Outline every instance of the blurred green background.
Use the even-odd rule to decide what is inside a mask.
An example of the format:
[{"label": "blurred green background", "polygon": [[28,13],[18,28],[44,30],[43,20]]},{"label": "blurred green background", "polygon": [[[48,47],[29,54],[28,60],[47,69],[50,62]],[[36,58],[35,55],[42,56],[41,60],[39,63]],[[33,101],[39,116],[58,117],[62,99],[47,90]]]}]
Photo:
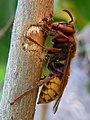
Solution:
[{"label": "blurred green background", "polygon": [[[77,0],[55,0],[54,3],[55,1],[54,12],[54,18],[56,21],[65,20],[66,20],[66,21],[70,19],[64,12],[62,12],[63,9],[67,9],[72,12],[73,16],[74,16],[75,26],[77,30],[77,33],[81,30],[88,24],[90,23],[90,0],[81,0],[83,1]],[[3,83],[5,73],[6,65],[8,57],[9,48],[10,44],[11,28],[9,28],[6,34],[2,37],[0,37],[0,93],[1,95],[1,91]],[[8,2],[5,0],[0,0],[0,33],[3,28],[4,28],[6,24],[14,18],[17,2],[17,0],[8,0]],[[48,44],[48,40],[47,43],[45,44]]]}]

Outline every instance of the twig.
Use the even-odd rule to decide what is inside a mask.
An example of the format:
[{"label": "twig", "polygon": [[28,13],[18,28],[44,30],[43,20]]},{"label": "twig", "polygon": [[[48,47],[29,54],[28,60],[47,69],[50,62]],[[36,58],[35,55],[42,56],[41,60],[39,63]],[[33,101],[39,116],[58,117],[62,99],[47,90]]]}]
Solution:
[{"label": "twig", "polygon": [[14,19],[10,20],[0,31],[0,38],[4,37],[7,32],[12,25],[14,20]]},{"label": "twig", "polygon": [[[2,120],[34,120],[35,106],[36,105],[37,89],[24,97],[19,101],[12,105],[10,105],[9,100],[15,99],[17,97],[15,96],[20,96],[20,94],[23,94],[23,91],[27,90],[32,84],[40,80],[42,69],[42,67],[43,63],[41,63],[39,57],[35,56],[35,52],[24,50],[22,45],[25,43],[25,32],[26,34],[33,22],[34,24],[38,23],[40,19],[42,19],[44,15],[46,16],[52,13],[53,9],[53,0],[18,0],[18,3],[16,12],[15,19],[12,32],[9,56],[7,66],[5,77],[5,81],[3,86],[2,99],[1,97],[2,111]],[[32,34],[30,34],[31,38],[35,40],[42,45],[43,45],[45,40],[43,32],[42,32],[40,28],[39,32]],[[32,50],[38,50],[38,54],[41,55],[42,51],[42,48],[39,46],[35,44],[31,42],[31,43],[29,47]]]},{"label": "twig", "polygon": [[41,120],[46,120],[47,115],[48,105],[43,105],[42,115]]}]

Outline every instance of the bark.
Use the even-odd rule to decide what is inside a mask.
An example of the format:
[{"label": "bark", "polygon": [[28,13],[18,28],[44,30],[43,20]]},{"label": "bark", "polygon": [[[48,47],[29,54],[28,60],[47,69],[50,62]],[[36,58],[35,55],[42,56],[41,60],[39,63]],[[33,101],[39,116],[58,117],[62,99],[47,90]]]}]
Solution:
[{"label": "bark", "polygon": [[[28,89],[32,83],[39,80],[41,75],[42,65],[38,56],[37,58],[32,51],[30,52],[24,51],[22,45],[24,43],[25,39],[24,35],[28,29],[30,25],[30,24],[35,23],[33,24],[38,23],[38,21],[44,17],[44,16],[52,14],[53,8],[53,0],[19,0],[18,3],[15,18],[12,33],[10,48],[9,56],[7,66],[4,84],[3,89],[2,97],[1,101],[2,107],[2,120],[33,120],[34,118],[35,106],[37,94],[37,90],[36,90],[29,94],[25,96],[20,100],[17,101],[14,105],[10,105],[9,101],[14,99]],[[38,50],[40,54],[42,52],[42,50],[39,46],[35,44],[34,47],[34,49]],[[41,42],[43,45],[44,41],[44,40]],[[41,38],[43,39],[43,35]],[[33,46],[32,49],[33,51]]]}]

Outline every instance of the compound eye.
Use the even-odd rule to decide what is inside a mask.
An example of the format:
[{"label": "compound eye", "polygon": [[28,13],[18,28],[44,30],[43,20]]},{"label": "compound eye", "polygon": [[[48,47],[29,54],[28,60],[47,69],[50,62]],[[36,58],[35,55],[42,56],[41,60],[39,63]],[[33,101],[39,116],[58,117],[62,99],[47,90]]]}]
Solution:
[{"label": "compound eye", "polygon": [[68,26],[69,25],[68,22],[61,22],[59,23],[65,26]]},{"label": "compound eye", "polygon": [[74,30],[74,28],[73,24],[68,24],[68,27],[73,28]]},{"label": "compound eye", "polygon": [[73,24],[71,24],[67,22],[62,22],[59,24],[63,24],[61,25],[68,27],[75,29],[74,28]]}]

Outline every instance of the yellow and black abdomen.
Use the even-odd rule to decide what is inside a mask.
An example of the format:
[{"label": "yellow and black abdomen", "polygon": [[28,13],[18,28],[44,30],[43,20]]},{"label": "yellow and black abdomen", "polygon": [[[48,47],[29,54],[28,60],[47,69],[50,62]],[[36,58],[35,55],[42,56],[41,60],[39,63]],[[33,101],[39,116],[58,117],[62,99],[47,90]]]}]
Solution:
[{"label": "yellow and black abdomen", "polygon": [[[49,76],[48,74],[47,79],[55,75],[56,74],[57,76],[52,79],[48,82],[44,84],[41,90],[39,97],[38,104],[48,103],[51,102],[60,96],[62,96],[62,94],[67,83],[70,72],[70,67],[68,64],[68,68],[66,74],[65,72],[65,76],[64,74],[65,68],[66,70],[65,66],[66,62],[66,56],[67,58],[66,53],[63,57],[62,50],[58,55],[57,53],[51,56],[48,63],[48,68],[50,71]],[[64,77],[64,81],[63,79]]]},{"label": "yellow and black abdomen", "polygon": [[68,68],[68,71],[66,77],[65,75],[65,80],[62,80],[63,75],[62,74],[61,78],[57,76],[58,77],[55,77],[48,82],[44,84],[41,90],[38,101],[38,104],[42,104],[51,102],[60,96],[62,96],[62,94],[64,90],[64,88],[65,88],[68,81],[68,79],[70,75],[70,68]]},{"label": "yellow and black abdomen", "polygon": [[40,93],[39,97],[38,104],[43,103],[48,103],[54,100],[59,96],[61,88],[60,89],[61,83],[61,79],[60,81],[59,77],[56,77],[54,78],[48,82],[44,84]]}]

